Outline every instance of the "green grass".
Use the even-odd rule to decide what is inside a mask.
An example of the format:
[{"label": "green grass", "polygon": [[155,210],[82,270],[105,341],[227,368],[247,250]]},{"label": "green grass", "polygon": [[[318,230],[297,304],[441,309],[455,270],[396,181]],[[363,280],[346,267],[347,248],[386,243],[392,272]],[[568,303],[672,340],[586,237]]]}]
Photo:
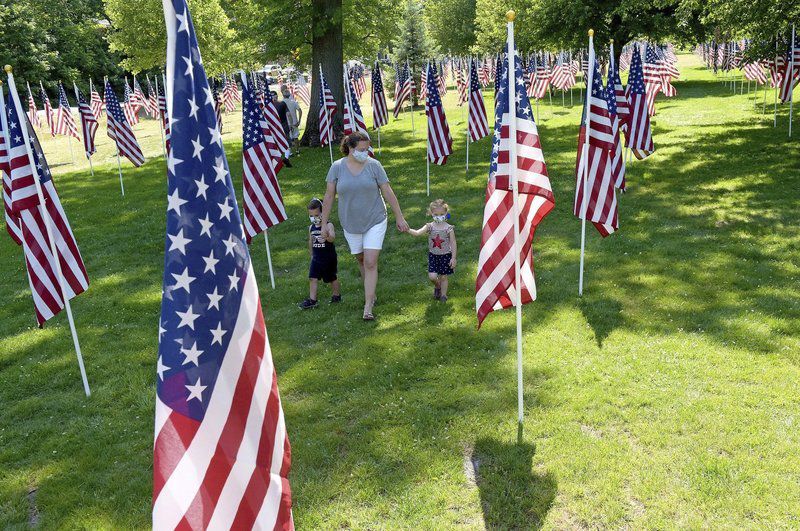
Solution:
[{"label": "green grass", "polygon": [[[571,215],[579,103],[576,90],[574,107],[541,105],[540,132],[557,204],[541,225],[534,242],[539,299],[523,310],[525,406],[524,443],[517,444],[514,313],[491,314],[480,332],[475,330],[474,284],[489,148],[488,139],[472,146],[470,175],[464,173],[464,124],[452,90],[446,99],[456,150],[445,168],[432,167],[432,195],[450,202],[459,242],[459,262],[447,306],[432,301],[425,273],[425,242],[390,231],[381,260],[376,324],[362,323],[357,268],[339,241],[344,304],[302,313],[295,305],[307,291],[306,201],[323,192],[329,152],[304,149],[294,167],[279,174],[291,220],[270,231],[277,290],[270,289],[262,238],[251,247],[293,449],[292,483],[295,521],[299,528],[445,529],[454,528],[711,527],[756,528],[800,526],[800,260],[797,215],[800,204],[800,143],[787,141],[788,109],[779,109],[778,129],[743,95],[733,94],[692,56],[684,55],[677,99],[659,100],[654,124],[656,155],[629,165],[629,192],[620,198],[621,231],[603,241],[593,229],[588,232],[585,297],[577,298],[580,223]],[[137,171],[125,165],[126,197],[120,196],[112,150],[105,143],[93,180],[82,164],[58,166],[57,184],[89,270],[91,288],[72,303],[94,396],[84,398],[65,315],[37,330],[21,253],[6,236],[0,238],[0,323],[0,527],[25,528],[32,516],[42,528],[120,529],[149,527],[155,362],[162,276],[166,185],[157,129],[149,122],[138,126],[150,161]],[[410,224],[422,226],[426,207],[423,115],[417,112],[413,137],[408,114],[382,131],[382,159]],[[237,188],[241,188],[240,117],[227,117],[225,141]],[[70,161],[64,140],[46,140],[43,145],[53,166]]]}]

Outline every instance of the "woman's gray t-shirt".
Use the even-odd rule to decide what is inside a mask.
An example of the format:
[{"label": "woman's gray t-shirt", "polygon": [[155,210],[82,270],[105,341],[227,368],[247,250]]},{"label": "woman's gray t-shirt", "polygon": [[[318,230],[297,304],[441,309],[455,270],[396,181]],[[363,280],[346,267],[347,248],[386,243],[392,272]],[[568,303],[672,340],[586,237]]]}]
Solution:
[{"label": "woman's gray t-shirt", "polygon": [[384,221],[387,217],[386,207],[379,186],[389,181],[386,173],[380,162],[371,158],[367,160],[361,172],[354,176],[346,165],[347,157],[335,161],[332,165],[326,178],[326,182],[335,182],[338,196],[338,214],[343,229],[349,233],[358,234],[364,233],[372,227]]}]

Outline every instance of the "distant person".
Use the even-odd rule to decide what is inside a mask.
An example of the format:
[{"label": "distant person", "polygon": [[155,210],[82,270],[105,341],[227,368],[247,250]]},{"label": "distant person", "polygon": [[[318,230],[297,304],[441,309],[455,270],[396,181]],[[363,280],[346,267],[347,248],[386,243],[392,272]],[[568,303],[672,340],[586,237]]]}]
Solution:
[{"label": "distant person", "polygon": [[[284,100],[278,101],[277,92],[271,90],[271,93],[285,136],[288,142],[290,142],[290,134],[288,116],[289,112],[287,104]],[[291,148],[287,149],[282,158],[284,165],[291,168],[292,164],[289,160],[291,153]]]},{"label": "distant person", "polygon": [[309,228],[309,251],[311,258],[309,273],[309,296],[299,304],[301,309],[308,309],[315,308],[318,304],[318,290],[319,280],[331,284],[332,292],[331,303],[337,303],[341,302],[340,284],[337,277],[338,269],[338,260],[334,242],[335,238],[335,229],[333,223],[329,222],[325,225],[327,230],[323,233],[321,220],[323,204],[321,200],[313,197],[308,206],[308,213],[311,224]]},{"label": "distant person", "polygon": [[375,303],[378,274],[378,259],[388,225],[386,205],[384,199],[388,202],[393,211],[397,228],[401,233],[410,230],[403,215],[397,198],[391,187],[386,173],[380,162],[369,156],[370,138],[366,133],[358,131],[342,137],[341,152],[346,156],[334,162],[327,175],[327,187],[321,217],[322,235],[327,237],[328,223],[332,206],[338,194],[338,214],[351,254],[356,255],[364,284],[365,302],[363,316],[364,321],[374,321],[373,307]]},{"label": "distant person", "polygon": [[283,100],[287,106],[288,112],[287,119],[290,131],[288,139],[291,147],[297,142],[299,136],[299,128],[302,118],[302,110],[297,101],[296,101],[287,87],[283,85],[282,92]]}]

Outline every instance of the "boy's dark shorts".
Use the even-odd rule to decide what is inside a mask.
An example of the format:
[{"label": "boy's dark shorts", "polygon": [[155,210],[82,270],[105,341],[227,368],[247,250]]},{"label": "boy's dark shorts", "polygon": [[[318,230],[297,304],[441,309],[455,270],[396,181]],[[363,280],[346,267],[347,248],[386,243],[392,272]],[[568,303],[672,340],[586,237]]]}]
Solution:
[{"label": "boy's dark shorts", "polygon": [[337,280],[338,262],[335,258],[323,261],[319,260],[312,260],[310,265],[309,276],[310,279],[320,279],[327,283]]}]

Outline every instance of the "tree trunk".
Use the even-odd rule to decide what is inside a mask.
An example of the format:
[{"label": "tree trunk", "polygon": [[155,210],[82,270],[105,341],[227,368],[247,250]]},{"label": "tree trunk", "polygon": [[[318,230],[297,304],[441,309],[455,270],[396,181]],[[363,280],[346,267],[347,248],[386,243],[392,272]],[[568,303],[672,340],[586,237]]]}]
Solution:
[{"label": "tree trunk", "polygon": [[301,144],[305,146],[319,146],[319,96],[320,78],[319,74],[321,65],[327,84],[331,90],[338,107],[338,111],[333,117],[334,137],[339,139],[343,130],[342,120],[344,95],[343,72],[342,0],[312,0],[312,28],[313,40],[312,44],[311,97],[310,107]]}]

